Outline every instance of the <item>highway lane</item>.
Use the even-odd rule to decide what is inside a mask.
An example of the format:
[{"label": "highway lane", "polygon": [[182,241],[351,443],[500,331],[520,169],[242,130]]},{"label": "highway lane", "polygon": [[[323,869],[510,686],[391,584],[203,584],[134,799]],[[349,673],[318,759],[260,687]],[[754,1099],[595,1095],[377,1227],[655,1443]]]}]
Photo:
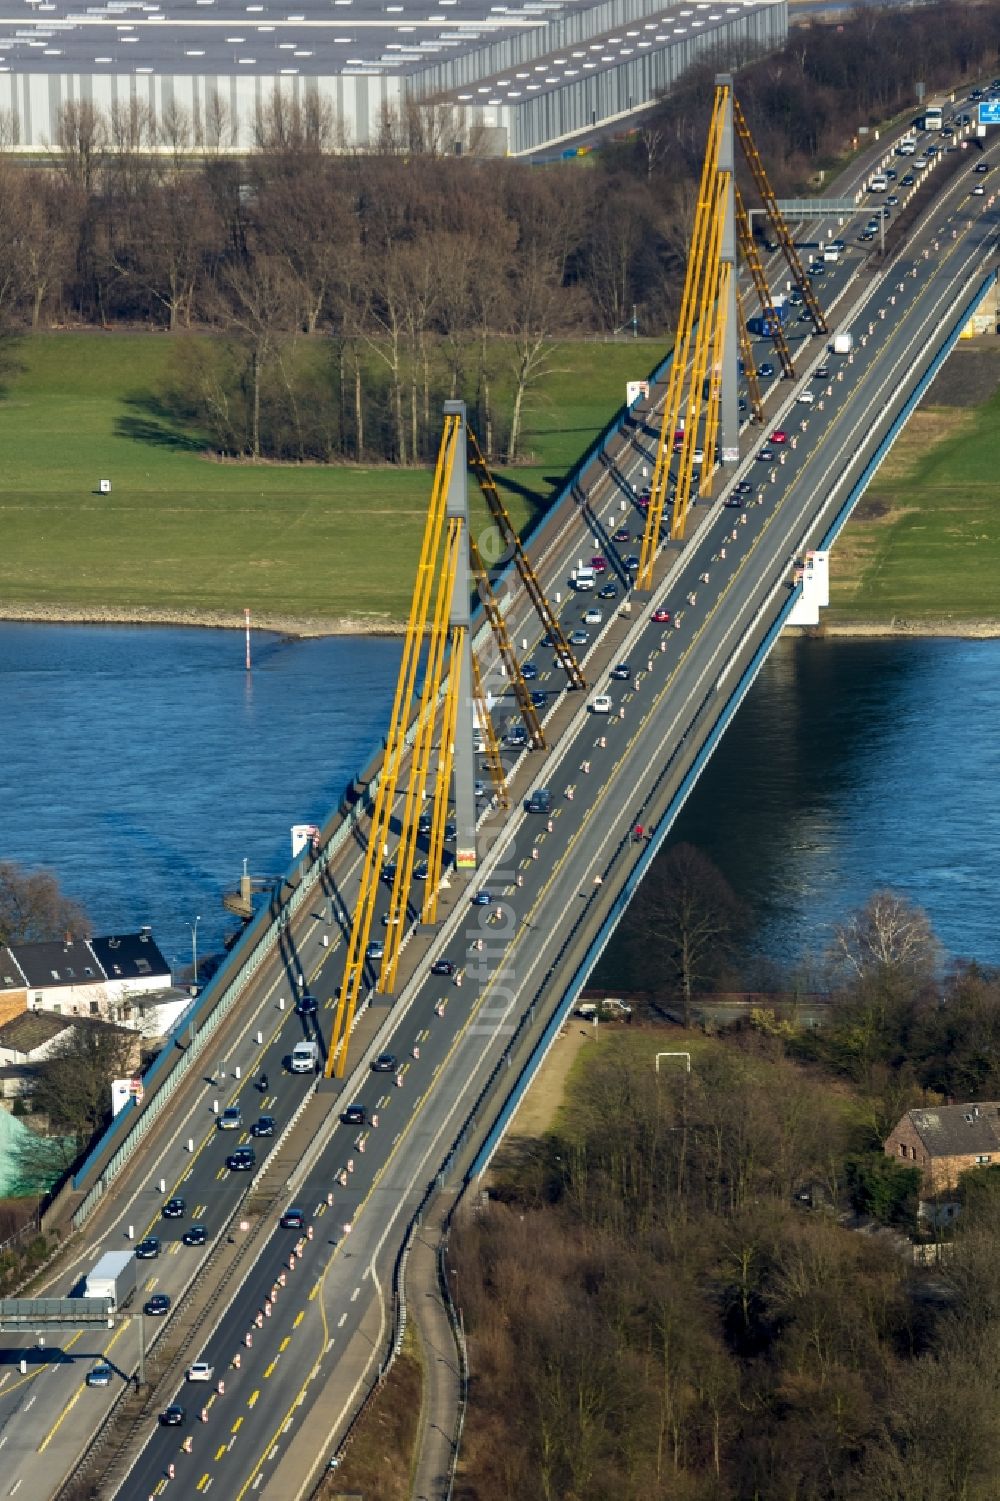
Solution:
[{"label": "highway lane", "polygon": [[[672,587],[680,591],[695,578],[702,587],[681,595],[682,625],[667,632],[643,625],[631,647],[647,658],[632,684],[621,687],[614,707],[627,710],[624,721],[611,715],[582,718],[573,741],[574,756],[564,752],[546,778],[558,798],[551,821],[523,819],[505,852],[502,893],[512,915],[504,914],[503,925],[512,929],[512,943],[498,949],[522,990],[530,990],[558,946],[558,925],[569,901],[596,901],[600,888],[589,886],[633,817],[629,801],[609,794],[634,767],[629,786],[641,799],[655,768],[656,752],[673,740],[719,670],[734,632],[747,628],[765,596],[787,581],[787,562],[776,580],[757,568],[752,575],[731,567],[726,577],[716,564],[736,560],[718,558],[720,531],[734,520],[719,507],[711,523],[686,555]],[[861,395],[865,410],[832,410],[825,441],[814,451],[797,450],[785,480],[794,480],[781,507],[766,496],[762,504],[744,511],[746,523],[736,522],[729,543],[746,558],[768,538],[773,562],[783,563],[784,551],[814,519],[818,497],[830,501],[830,476],[841,471],[848,457],[856,461],[876,435],[870,412],[874,403],[883,422],[889,420],[888,385],[898,381],[875,368],[872,358],[847,367],[852,375],[842,383],[845,408],[847,390]],[[883,282],[876,312],[887,309],[887,317],[873,322],[872,357],[880,338],[895,370],[912,364],[925,340],[936,302],[954,300],[952,256],[970,264],[981,256],[983,242],[994,230],[979,222],[927,264],[933,281],[930,310],[890,300],[901,295],[891,282]],[[351,1266],[346,1280],[338,1269],[336,1245],[321,1290],[332,1297],[338,1327],[351,1330],[351,1311],[360,1303],[365,1279]],[[422,1028],[415,1032],[422,1055],[410,1061],[404,1083],[419,1086],[421,1066],[433,1075],[447,1040],[447,1024],[436,1030],[425,1008]],[[357,1200],[366,1198],[367,1174],[378,1172],[371,1135],[363,1169],[358,1158],[349,1193],[334,1212],[350,1214],[355,1233],[367,1215]],[[478,925],[464,927],[465,959],[482,952],[471,947],[481,937],[488,948],[477,1006],[490,1003],[496,976],[493,952],[497,935]],[[214,1483],[224,1483],[227,1494],[237,1494],[243,1473],[250,1484],[264,1461],[259,1451],[247,1468],[233,1463],[234,1449],[220,1444]],[[398,1153],[409,1132],[388,1147],[392,1178],[378,1185],[399,1194],[412,1190],[409,1163],[418,1171],[426,1165],[428,1154],[410,1154],[406,1165]],[[339,1144],[320,1166],[317,1191],[336,1177]],[[462,1074],[476,1059],[452,1050],[448,1068]],[[661,700],[671,694],[669,721],[650,713],[654,700]],[[296,1404],[307,1405],[308,1391],[300,1388],[285,1415],[286,1422]],[[468,1024],[450,1048],[469,1047]],[[625,748],[621,744],[636,716],[640,723]],[[277,1433],[267,1442],[266,1455],[274,1456]],[[392,1111],[393,1096],[382,1097],[383,1110]],[[235,1327],[224,1332],[230,1346],[238,1331]],[[711,573],[706,587],[695,569]],[[289,1337],[275,1325],[274,1340]],[[605,748],[609,753],[605,762],[597,754]],[[686,630],[694,637],[684,646]],[[617,762],[614,778],[607,774]],[[598,745],[603,733],[607,747]]]},{"label": "highway lane", "polygon": [[[206,1183],[206,1189],[203,1190],[207,1193],[218,1192],[220,1196],[224,1195],[225,1189],[225,1185],[228,1181],[222,1178],[222,1185],[221,1189],[213,1190],[211,1185]],[[212,1139],[212,1133],[209,1129],[209,1133],[203,1138],[203,1142],[201,1142],[201,1147],[207,1147],[207,1143]],[[693,608],[692,610],[692,614],[688,621],[686,621],[686,624],[694,624],[697,619],[697,613],[696,615]],[[143,1191],[153,1199],[154,1202],[157,1197],[155,1190],[151,1193],[149,1189],[148,1189]],[[553,573],[553,582],[557,582],[557,579],[559,579],[559,569],[555,569]],[[215,1173],[216,1183],[218,1183],[218,1168],[215,1168]],[[99,1393],[89,1393],[89,1396],[99,1396]],[[539,859],[542,859],[541,852],[539,850]],[[558,827],[565,827],[561,822]],[[548,835],[548,830],[545,830],[545,835],[549,836]],[[279,1046],[285,1046],[284,1043],[279,1043]],[[563,558],[563,566],[565,566],[565,558]],[[528,857],[526,858],[530,860],[530,852]],[[574,606],[576,602],[577,604],[577,600],[574,600]],[[533,869],[533,865],[532,868],[529,868],[529,875],[530,873],[530,869]],[[692,605],[687,607],[691,609]],[[569,609],[569,605],[565,607]],[[542,841],[542,845],[544,845],[544,841]],[[520,873],[524,875],[524,871]],[[137,1213],[137,1220],[139,1216],[140,1217]],[[749,518],[749,511],[748,513],[748,520]],[[198,1192],[202,1192],[199,1189]],[[524,856],[523,859],[526,859]]]}]

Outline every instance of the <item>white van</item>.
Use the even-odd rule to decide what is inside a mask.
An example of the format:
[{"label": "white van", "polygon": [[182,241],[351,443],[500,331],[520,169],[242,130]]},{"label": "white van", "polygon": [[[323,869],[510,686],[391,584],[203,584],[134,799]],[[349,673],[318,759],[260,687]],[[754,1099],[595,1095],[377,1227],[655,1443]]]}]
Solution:
[{"label": "white van", "polygon": [[593,591],[595,584],[595,570],[589,566],[577,568],[573,576],[573,586],[577,592]]},{"label": "white van", "polygon": [[831,244],[825,247],[823,253],[823,261],[829,263],[835,263],[839,262],[840,256],[840,248]]},{"label": "white van", "polygon": [[881,173],[877,173],[870,179],[869,186],[870,191],[875,192],[885,192],[888,188],[888,179]]},{"label": "white van", "polygon": [[916,154],[916,143],[914,139],[906,137],[898,145],[897,149],[899,156],[912,156]]},{"label": "white van", "polygon": [[298,1042],[293,1049],[290,1059],[290,1072],[299,1074],[315,1072],[319,1062],[319,1047],[315,1040],[310,1039]]}]

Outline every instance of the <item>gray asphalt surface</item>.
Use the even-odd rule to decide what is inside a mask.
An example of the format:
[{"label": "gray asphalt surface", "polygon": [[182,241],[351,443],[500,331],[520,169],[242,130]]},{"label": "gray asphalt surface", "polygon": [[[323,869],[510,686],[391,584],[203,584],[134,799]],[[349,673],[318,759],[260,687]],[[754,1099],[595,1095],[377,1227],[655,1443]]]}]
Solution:
[{"label": "gray asphalt surface", "polygon": [[[164,1488],[236,1497],[264,1486],[291,1439],[308,1427],[314,1400],[374,1302],[404,1224],[435,1174],[468,1105],[505,1049],[517,1016],[552,968],[569,924],[601,901],[614,881],[617,853],[664,760],[678,744],[707,694],[720,691],[732,644],[761,632],[790,580],[790,559],[816,540],[900,401],[899,380],[918,366],[928,340],[987,253],[997,215],[988,199],[968,200],[969,180],[963,176],[935,212],[935,229],[921,236],[887,279],[869,284],[870,308],[852,321],[860,344],[850,362],[835,362],[819,339],[802,367],[824,361],[844,379],[802,381],[818,398],[810,409],[786,386],[766,432],[780,426],[797,444],[771,445],[786,461],[767,465],[749,456],[732,478],[751,477],[755,502],[737,510],[716,502],[656,596],[672,612],[669,624],[610,621],[587,666],[596,691],[611,693],[612,714],[591,714],[578,696],[572,729],[540,765],[523,769],[519,792],[543,782],[553,790],[552,820],[517,814],[478,882],[495,900],[476,908],[461,894],[433,949],[460,965],[463,983],[421,972],[403,987],[389,1017],[399,1076],[371,1074],[364,1059],[342,1097],[379,1117],[366,1132],[340,1125],[294,1191],[314,1230],[290,1271],[287,1254],[299,1237],[277,1228],[202,1352],[226,1384],[199,1421],[204,1386],[179,1391],[189,1416],[182,1429],[153,1429],[119,1495],[143,1498]],[[288,1015],[298,968],[320,1000],[319,1035],[326,1040],[343,957],[337,930],[319,903],[297,950],[258,989],[220,1085],[207,1081],[191,1114],[163,1126],[158,1161],[137,1190],[114,1205],[116,1231],[82,1248],[73,1270],[54,1291],[64,1292],[101,1250],[121,1243],[127,1223],[142,1233],[155,1222],[161,1199],[177,1191],[188,1200],[188,1219],[162,1223],[165,1254],[148,1268],[144,1290],[179,1291],[203,1253],[179,1245],[180,1232],[196,1215],[217,1231],[245,1190],[245,1175],[226,1172],[223,1158],[244,1134],[215,1132],[212,1104],[241,1100],[246,1125],[264,1108],[285,1124],[308,1085],[284,1072],[281,1062],[310,1023]],[[81,1353],[98,1354],[98,1342],[88,1335],[65,1343],[73,1366],[47,1360],[22,1379],[8,1370],[0,1387],[0,1450],[12,1494],[30,1475],[39,1495],[39,1450],[52,1470],[81,1443],[108,1394],[82,1390]],[[570,625],[599,600],[567,591],[568,572],[600,526],[641,531],[641,513],[611,478],[594,494],[593,508],[551,543],[540,569],[550,597],[562,592],[561,617]],[[542,689],[559,690],[550,653],[533,646]],[[634,669],[629,683],[607,683],[606,667],[623,655]],[[849,264],[826,279],[825,303],[847,287]],[[114,1358],[135,1341],[117,1331],[99,1346]],[[515,634],[537,642],[538,630],[516,609]],[[644,455],[639,447],[624,472],[638,487]],[[263,1067],[269,1075],[266,1094],[247,1082]],[[264,1304],[282,1272],[286,1281],[267,1315]],[[356,855],[342,887],[347,898],[358,875]],[[317,1453],[332,1443],[327,1431],[315,1435]],[[188,1434],[195,1453],[178,1452]]]}]

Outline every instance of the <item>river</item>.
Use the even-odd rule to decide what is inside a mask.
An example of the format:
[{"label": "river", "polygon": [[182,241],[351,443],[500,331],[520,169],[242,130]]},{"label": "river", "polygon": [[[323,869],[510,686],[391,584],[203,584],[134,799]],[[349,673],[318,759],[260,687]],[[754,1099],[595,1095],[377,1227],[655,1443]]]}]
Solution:
[{"label": "river", "polygon": [[[298,641],[262,635],[255,639],[253,672],[245,673],[241,635],[194,629],[1,624],[0,681],[7,729],[0,773],[0,858],[55,870],[65,890],[85,904],[96,932],[126,931],[149,921],[166,956],[177,968],[191,965],[191,927],[197,915],[199,953],[217,950],[233,923],[221,909],[221,893],[236,884],[245,857],[253,874],[274,876],[288,865],[292,822],[320,822],[386,730],[400,642],[339,637]],[[750,907],[758,950],[782,962],[821,953],[836,922],[878,886],[894,887],[925,907],[943,944],[952,953],[1000,963],[995,893],[1000,885],[1000,640],[781,641],[693,795],[675,832],[708,852]]]}]

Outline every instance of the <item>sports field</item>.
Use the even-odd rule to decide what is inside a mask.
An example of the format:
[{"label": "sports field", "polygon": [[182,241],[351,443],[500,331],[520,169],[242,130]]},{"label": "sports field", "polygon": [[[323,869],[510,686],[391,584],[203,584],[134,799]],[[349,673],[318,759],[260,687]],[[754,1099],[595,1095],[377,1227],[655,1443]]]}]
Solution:
[{"label": "sports field", "polygon": [[[247,606],[260,617],[325,625],[346,621],[373,628],[405,618],[430,486],[429,472],[382,467],[222,463],[203,456],[197,438],[149,417],[149,402],[165,376],[172,340],[164,334],[67,332],[25,338],[16,349],[21,371],[8,381],[0,406],[0,606],[7,615],[22,610],[133,611],[139,616],[240,617]],[[644,377],[663,355],[663,344],[641,340],[624,343],[567,342],[557,345],[546,381],[529,395],[524,446],[534,462],[497,475],[515,524],[523,528],[548,502],[562,477],[623,402],[626,379]],[[101,478],[112,481],[111,495],[98,494]]]}]

